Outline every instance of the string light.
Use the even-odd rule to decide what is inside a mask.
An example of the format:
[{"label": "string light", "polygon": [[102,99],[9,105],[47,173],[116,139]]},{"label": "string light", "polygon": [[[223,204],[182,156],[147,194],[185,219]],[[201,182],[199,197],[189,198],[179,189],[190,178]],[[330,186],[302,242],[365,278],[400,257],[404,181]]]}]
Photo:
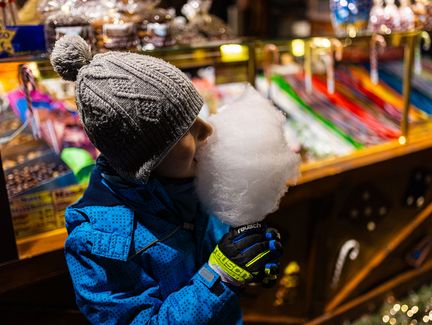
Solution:
[{"label": "string light", "polygon": [[393,296],[390,295],[386,297],[378,313],[372,313],[364,315],[360,318],[354,321],[351,325],[365,325],[376,324],[378,319],[382,325],[411,325],[432,324],[432,282],[418,289],[410,291],[403,299],[397,299]]},{"label": "string light", "polygon": [[304,56],[305,50],[305,43],[303,40],[299,39],[296,39],[291,42],[292,52],[292,54],[297,57],[301,57]]},{"label": "string light", "polygon": [[401,145],[402,145],[406,144],[407,140],[406,137],[402,136],[400,136],[398,140]]},{"label": "string light", "polygon": [[400,304],[395,304],[393,307],[393,308],[397,313],[401,308]]}]

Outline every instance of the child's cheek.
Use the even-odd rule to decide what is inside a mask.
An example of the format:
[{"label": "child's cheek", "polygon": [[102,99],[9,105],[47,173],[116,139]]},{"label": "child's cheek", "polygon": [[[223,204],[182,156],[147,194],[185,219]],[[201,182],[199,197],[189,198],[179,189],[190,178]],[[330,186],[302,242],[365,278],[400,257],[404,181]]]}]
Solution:
[{"label": "child's cheek", "polygon": [[184,138],[181,144],[178,149],[179,149],[178,154],[178,158],[185,163],[190,163],[193,159],[195,155],[195,147],[194,140],[192,136],[188,136],[187,138]]}]

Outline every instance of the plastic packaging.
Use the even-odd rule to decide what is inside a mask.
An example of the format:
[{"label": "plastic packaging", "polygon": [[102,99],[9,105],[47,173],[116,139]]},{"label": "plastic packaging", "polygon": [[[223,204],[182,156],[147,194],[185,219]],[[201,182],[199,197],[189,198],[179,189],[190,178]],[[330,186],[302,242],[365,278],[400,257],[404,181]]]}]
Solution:
[{"label": "plastic packaging", "polygon": [[136,28],[138,17],[136,14],[136,6],[134,2],[118,2],[111,0],[106,0],[96,1],[89,1],[84,7],[85,15],[88,17],[95,34],[96,44],[96,48],[101,52],[109,50],[137,50],[139,47],[139,41]]},{"label": "plastic packaging", "polygon": [[205,36],[209,40],[224,40],[229,39],[233,37],[233,33],[225,23],[219,18],[213,15],[210,15],[208,12],[212,2],[211,0],[188,0],[188,2],[183,6],[182,10],[182,14],[188,19],[189,23],[189,29],[197,31]]},{"label": "plastic packaging", "polygon": [[411,1],[409,0],[402,0],[400,1],[401,5],[399,9],[400,21],[400,30],[403,31],[410,31],[414,29],[415,27],[415,18],[413,10],[411,8]]},{"label": "plastic packaging", "polygon": [[11,26],[13,25],[17,25],[17,10],[15,2],[15,0],[0,0],[0,26],[5,25]]},{"label": "plastic packaging", "polygon": [[156,6],[161,1],[151,1],[138,9],[142,20],[138,26],[138,35],[144,49],[148,49],[164,47],[174,45],[175,40],[172,36],[171,29],[172,22],[175,17],[175,9],[169,9],[157,8]]},{"label": "plastic packaging", "polygon": [[416,28],[421,29],[431,29],[432,27],[432,2],[429,0],[415,0],[412,5],[411,8],[413,11],[415,15],[415,22]]},{"label": "plastic packaging", "polygon": [[63,6],[70,1],[68,0],[41,0],[39,4],[37,9],[40,14],[43,21],[44,21],[48,18],[47,17],[56,12],[61,11],[62,6]]},{"label": "plastic packaging", "polygon": [[369,24],[368,29],[373,32],[386,32],[381,29],[385,27],[384,20],[384,11],[383,0],[374,0],[374,4],[372,8],[370,13]]},{"label": "plastic packaging", "polygon": [[182,16],[179,16],[174,19],[171,26],[171,31],[176,43],[176,44],[183,45],[196,44],[205,42],[206,38],[201,34],[197,28],[188,24],[186,18]]},{"label": "plastic packaging", "polygon": [[60,2],[50,1],[43,2],[39,8],[42,17],[45,17],[45,33],[48,51],[50,52],[54,46],[55,42],[64,35],[80,35],[92,48],[94,45],[94,35],[88,18],[80,12],[80,6],[84,6],[84,2],[76,1],[65,1],[61,0]]},{"label": "plastic packaging", "polygon": [[400,29],[400,15],[398,7],[395,5],[395,1],[393,0],[386,0],[386,5],[384,9],[384,24],[387,28],[386,33],[389,33],[395,31],[399,31]]},{"label": "plastic packaging", "polygon": [[372,4],[372,0],[330,0],[330,8],[333,27],[337,35],[343,35],[348,34],[351,36],[355,36],[359,32],[365,31],[367,28]]}]

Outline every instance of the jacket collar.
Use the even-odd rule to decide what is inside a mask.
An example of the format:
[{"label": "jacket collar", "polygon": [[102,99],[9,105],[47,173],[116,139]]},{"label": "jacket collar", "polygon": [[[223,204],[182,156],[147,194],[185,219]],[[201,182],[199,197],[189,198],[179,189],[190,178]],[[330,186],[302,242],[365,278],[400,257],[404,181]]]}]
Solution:
[{"label": "jacket collar", "polygon": [[[98,159],[97,165],[92,174],[89,185],[82,199],[69,208],[81,217],[68,218],[68,228],[69,232],[87,218],[92,225],[93,232],[91,236],[93,240],[92,253],[104,257],[122,260],[126,260],[154,241],[162,239],[179,227],[187,228],[179,217],[173,202],[161,183],[153,177],[145,184],[126,184],[122,186],[117,181],[115,172],[107,168],[103,160]],[[196,222],[200,233],[206,227],[200,223],[208,223],[201,210],[200,217]]]}]

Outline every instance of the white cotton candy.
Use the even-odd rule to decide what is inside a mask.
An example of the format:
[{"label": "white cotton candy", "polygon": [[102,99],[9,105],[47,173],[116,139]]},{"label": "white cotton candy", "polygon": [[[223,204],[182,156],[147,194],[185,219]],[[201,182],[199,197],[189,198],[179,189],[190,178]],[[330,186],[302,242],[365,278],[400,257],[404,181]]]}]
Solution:
[{"label": "white cotton candy", "polygon": [[198,170],[196,180],[196,187],[199,198],[208,211],[219,217],[221,221],[235,227],[261,221],[270,213],[277,209],[281,198],[287,190],[287,181],[296,179],[299,174],[300,156],[291,151],[284,135],[284,127],[285,117],[266,99],[261,96],[253,87],[249,86],[243,95],[236,101],[208,120],[214,126],[214,132],[206,144],[198,154]]}]

